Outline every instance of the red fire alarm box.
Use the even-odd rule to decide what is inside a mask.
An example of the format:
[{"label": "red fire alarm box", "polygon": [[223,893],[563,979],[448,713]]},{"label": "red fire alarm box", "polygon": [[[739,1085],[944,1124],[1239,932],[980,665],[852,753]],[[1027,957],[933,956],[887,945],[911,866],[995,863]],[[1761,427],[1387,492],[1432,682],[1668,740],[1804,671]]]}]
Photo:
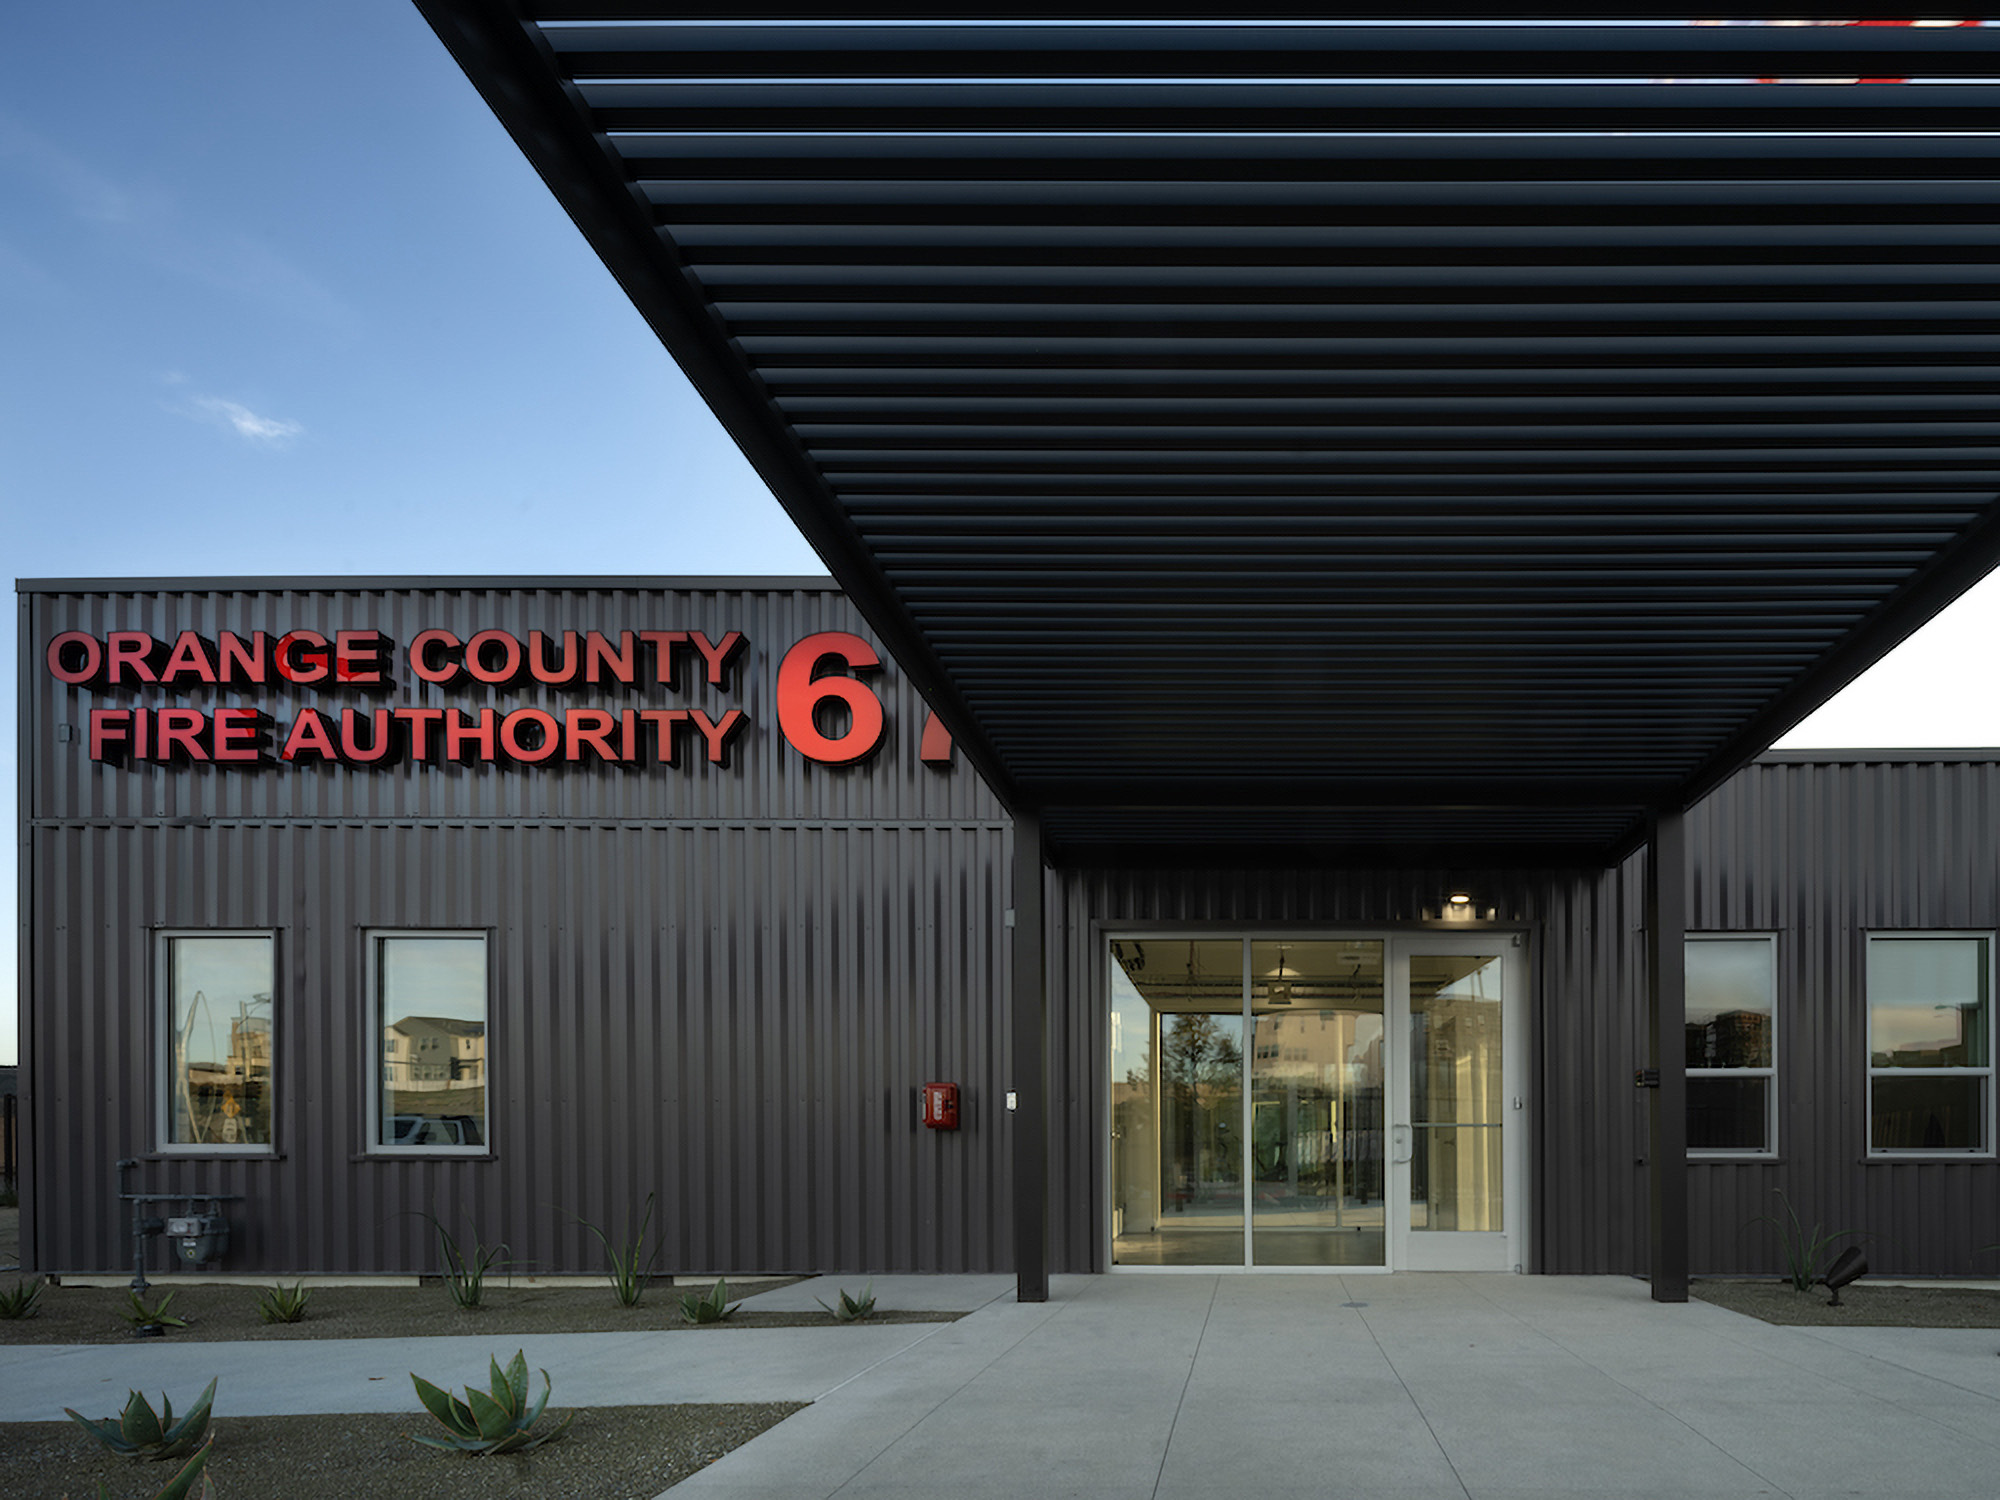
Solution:
[{"label": "red fire alarm box", "polygon": [[959,1126],[959,1088],[955,1082],[933,1082],[922,1086],[922,1123],[928,1128],[942,1130],[957,1130]]}]

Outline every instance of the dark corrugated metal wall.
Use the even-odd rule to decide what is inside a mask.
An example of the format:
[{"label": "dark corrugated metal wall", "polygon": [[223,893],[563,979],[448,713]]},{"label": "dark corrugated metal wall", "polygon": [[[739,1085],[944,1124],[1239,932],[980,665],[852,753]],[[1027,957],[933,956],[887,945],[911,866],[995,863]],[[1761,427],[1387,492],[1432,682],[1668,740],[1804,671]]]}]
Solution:
[{"label": "dark corrugated metal wall", "polygon": [[[1994,1275],[2000,1256],[1979,1249],[2000,1242],[2000,1163],[1993,1160],[1866,1161],[1866,937],[1869,931],[2000,929],[2000,762],[1969,757],[1864,761],[1786,755],[1752,765],[1688,814],[1690,931],[1778,932],[1780,1157],[1774,1161],[1690,1163],[1690,1266],[1698,1273],[1779,1272],[1782,1253],[1763,1217],[1784,1212],[1773,1190],[1783,1188],[1805,1223],[1860,1232],[1875,1270],[1910,1275]],[[1059,1060],[1058,1131],[1052,1138],[1055,1265],[1103,1268],[1104,1004],[1099,925],[1388,925],[1416,920],[1451,887],[1469,886],[1506,921],[1532,927],[1534,985],[1531,1269],[1552,1273],[1644,1273],[1647,1255],[1647,1094],[1633,1087],[1633,1070],[1646,1065],[1643,864],[1636,857],[1617,869],[1560,874],[1485,872],[1080,871],[1060,876],[1055,1028],[1070,1048]]]},{"label": "dark corrugated metal wall", "polygon": [[1920,930],[1991,931],[2000,925],[2000,765],[1960,752],[1927,758],[1783,757],[1744,770],[1691,813],[1688,823],[1692,865],[1690,923],[1703,929],[1777,932],[1780,1156],[1772,1164],[1696,1163],[1690,1168],[1693,1267],[1714,1272],[1779,1270],[1775,1237],[1759,1216],[1783,1214],[1778,1188],[1806,1223],[1859,1232],[1873,1268],[1915,1275],[1994,1275],[2000,1255],[1980,1251],[2000,1240],[2000,1165],[1991,1160],[1867,1161],[1866,939],[1869,931]]},{"label": "dark corrugated metal wall", "polygon": [[[815,767],[780,745],[768,700],[780,651],[811,630],[860,628],[829,589],[378,587],[333,591],[165,589],[36,594],[24,675],[24,763],[32,825],[28,1109],[30,1253],[44,1269],[114,1269],[127,1255],[111,1162],[150,1148],[155,1063],[152,934],[162,926],[272,928],[280,941],[278,1157],[146,1162],[143,1187],[247,1194],[231,1270],[431,1270],[424,1212],[440,1212],[540,1270],[594,1270],[597,1249],[572,1214],[613,1227],[657,1189],[671,1268],[986,1269],[1010,1264],[1005,1134],[1007,822],[974,774],[920,765],[921,710],[890,669],[879,677],[894,743],[858,769]],[[2000,763],[1942,757],[1904,763],[1789,757],[1750,767],[1689,814],[1691,928],[1779,933],[1780,1159],[1692,1165],[1692,1267],[1711,1272],[1778,1268],[1766,1215],[1782,1187],[1808,1223],[1863,1230],[1878,1271],[1990,1274],[2000,1230],[2000,1165],[1865,1161],[1865,935],[1870,931],[2000,927]],[[740,628],[751,643],[727,691],[691,684],[673,701],[745,706],[756,725],[733,768],[567,771],[462,767],[215,772],[96,768],[55,726],[82,723],[93,698],[49,679],[38,648],[54,631],[386,628],[398,641],[438,624],[454,629]],[[1457,885],[1532,933],[1532,1268],[1555,1273],[1645,1270],[1645,1108],[1631,1071],[1643,1063],[1643,878],[1636,862],[1579,873],[1089,869],[1058,871],[1048,885],[1052,1267],[1103,1267],[1104,927],[1201,923],[1229,929],[1412,923]],[[370,1160],[361,1152],[368,1046],[360,1013],[367,928],[476,927],[492,931],[493,1160]],[[914,1088],[933,1077],[966,1087],[965,1130],[941,1137],[915,1125]],[[411,691],[406,701],[564,705],[564,694],[533,688]],[[314,696],[289,689],[255,699],[285,720]]]},{"label": "dark corrugated metal wall", "polygon": [[[659,1192],[668,1269],[989,1269],[1008,1240],[1000,1084],[1007,826],[975,775],[920,766],[921,709],[890,673],[878,679],[898,743],[853,771],[806,766],[765,727],[737,768],[559,774],[537,769],[132,771],[89,766],[82,742],[34,736],[32,1107],[39,1130],[32,1255],[44,1269],[115,1269],[128,1255],[112,1162],[152,1145],[154,932],[162,926],[273,928],[280,943],[276,1159],[147,1160],[142,1188],[245,1193],[228,1270],[413,1271],[436,1268],[425,1213],[509,1246],[512,1260],[537,1270],[594,1271],[602,1258],[575,1215],[617,1229],[651,1191]],[[338,600],[287,594],[38,600],[37,641],[62,628],[231,629],[386,625],[400,643],[421,626],[742,628],[752,641],[735,700],[762,717],[779,650],[813,629],[859,627],[837,594],[802,588],[774,594],[354,593]],[[375,1055],[361,1016],[366,929],[432,926],[490,930],[492,1160],[386,1160],[364,1156],[366,1072]],[[915,1089],[936,1077],[965,1087],[964,1129],[952,1136],[918,1127]],[[30,679],[40,727],[83,718],[35,659]]]},{"label": "dark corrugated metal wall", "polygon": [[[1002,1035],[998,828],[665,827],[657,829],[443,824],[417,828],[386,825],[91,828],[39,833],[36,881],[95,891],[71,940],[44,945],[45,1004],[35,1020],[41,1181],[36,1230],[40,1264],[70,1270],[113,1268],[123,1254],[111,1162],[150,1144],[153,1064],[148,1032],[152,926],[276,928],[281,942],[277,1159],[147,1161],[144,1190],[247,1193],[229,1269],[432,1270],[426,1212],[510,1245],[513,1259],[534,1269],[595,1270],[599,1252],[571,1215],[615,1227],[653,1190],[660,1194],[670,1268],[991,1268],[1006,1185],[995,1105]],[[491,1161],[364,1158],[366,1047],[360,1012],[365,928],[486,927],[491,935]],[[919,1129],[914,1089],[934,1077],[966,1087],[966,1127],[954,1135]]]}]

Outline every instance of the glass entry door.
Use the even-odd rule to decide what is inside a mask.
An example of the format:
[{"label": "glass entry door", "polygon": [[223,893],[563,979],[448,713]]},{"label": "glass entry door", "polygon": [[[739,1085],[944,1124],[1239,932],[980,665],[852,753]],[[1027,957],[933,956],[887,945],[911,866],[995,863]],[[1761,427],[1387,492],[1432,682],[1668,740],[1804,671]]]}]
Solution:
[{"label": "glass entry door", "polygon": [[1239,940],[1147,940],[1113,943],[1112,1045],[1112,1150],[1114,1263],[1159,1266],[1243,1266],[1246,1254],[1243,1159],[1244,1115],[1244,944]]},{"label": "glass entry door", "polygon": [[1277,941],[1250,943],[1250,1109],[1248,1140],[1252,1261],[1259,1266],[1384,1266],[1386,1253],[1383,1131],[1384,953],[1380,940]]},{"label": "glass entry door", "polygon": [[1369,937],[1121,937],[1110,941],[1111,1257],[1114,1266],[1502,1270],[1522,1263],[1525,949],[1520,934],[1425,932]]},{"label": "glass entry door", "polygon": [[1523,1206],[1521,1171],[1524,1060],[1519,1015],[1523,995],[1520,937],[1503,933],[1464,937],[1414,936],[1398,940],[1392,964],[1392,1030],[1402,1044],[1391,1087],[1390,1199],[1393,1260],[1402,1269],[1509,1270],[1521,1263],[1518,1228]]},{"label": "glass entry door", "polygon": [[1382,939],[1146,939],[1118,939],[1111,944],[1112,1261],[1121,1266],[1384,1267],[1387,1254],[1385,1112],[1385,947]]}]

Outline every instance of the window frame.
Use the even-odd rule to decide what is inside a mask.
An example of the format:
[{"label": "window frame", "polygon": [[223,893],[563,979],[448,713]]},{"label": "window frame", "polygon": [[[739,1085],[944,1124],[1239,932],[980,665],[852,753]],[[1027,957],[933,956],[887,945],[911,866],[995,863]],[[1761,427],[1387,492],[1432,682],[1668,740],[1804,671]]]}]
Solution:
[{"label": "window frame", "polygon": [[1768,994],[1770,1002],[1770,1065],[1756,1068],[1684,1068],[1688,1083],[1701,1079],[1736,1079],[1759,1078],[1764,1079],[1765,1145],[1757,1148],[1699,1147],[1689,1144],[1687,1158],[1697,1161],[1770,1161],[1780,1158],[1778,1075],[1782,1041],[1779,1014],[1778,934],[1774,932],[1740,931],[1684,932],[1683,972],[1687,949],[1697,942],[1760,942],[1765,945],[1768,959]]},{"label": "window frame", "polygon": [[[1862,1051],[1864,1066],[1864,1159],[1870,1162],[1902,1162],[1932,1160],[1992,1160],[1995,1156],[1995,1112],[1994,1015],[1997,947],[1994,929],[1879,929],[1863,931],[1862,998]],[[1986,1062],[1977,1067],[1877,1067],[1874,1063],[1874,997],[1872,993],[1872,953],[1876,941],[1960,941],[1984,943],[1983,1001]],[[1970,1147],[1878,1147],[1875,1143],[1875,1085],[1878,1078],[1922,1078],[1928,1077],[1981,1079],[1980,1143]]]},{"label": "window frame", "polygon": [[[281,1050],[279,1032],[281,954],[279,929],[262,927],[175,927],[157,928],[153,935],[155,1045],[150,1049],[154,1151],[161,1156],[270,1158],[279,1155]],[[262,939],[267,945],[270,963],[270,1038],[266,1085],[270,1092],[268,1139],[262,1142],[186,1142],[173,1140],[173,1067],[175,946],[179,941],[207,939]]]},{"label": "window frame", "polygon": [[[491,1157],[493,1118],[491,1085],[492,1071],[493,999],[492,932],[484,928],[368,928],[363,930],[364,998],[363,1013],[363,1049],[367,1081],[363,1147],[365,1156],[389,1159],[438,1156],[480,1158]],[[382,1016],[381,967],[386,940],[478,940],[482,951],[482,997],[486,1044],[481,1061],[482,1114],[480,1143],[455,1145],[437,1142],[402,1144],[382,1140],[385,1052]],[[416,1057],[415,1047],[398,1053],[398,1059]]]}]

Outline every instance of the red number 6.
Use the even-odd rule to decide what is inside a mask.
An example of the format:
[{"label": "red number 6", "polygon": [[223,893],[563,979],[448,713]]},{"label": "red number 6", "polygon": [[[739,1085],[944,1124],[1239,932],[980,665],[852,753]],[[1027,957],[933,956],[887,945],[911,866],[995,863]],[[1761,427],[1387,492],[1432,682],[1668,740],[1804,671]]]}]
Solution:
[{"label": "red number 6", "polygon": [[[867,685],[847,675],[814,676],[821,665],[830,659],[849,671],[881,667],[878,653],[861,638],[847,632],[824,632],[805,637],[789,649],[781,663],[777,678],[776,707],[781,732],[793,748],[811,760],[830,765],[852,764],[870,754],[881,740],[886,725],[882,703]],[[814,719],[819,704],[834,699],[846,705],[852,717],[848,731],[837,739],[821,734]]]}]

